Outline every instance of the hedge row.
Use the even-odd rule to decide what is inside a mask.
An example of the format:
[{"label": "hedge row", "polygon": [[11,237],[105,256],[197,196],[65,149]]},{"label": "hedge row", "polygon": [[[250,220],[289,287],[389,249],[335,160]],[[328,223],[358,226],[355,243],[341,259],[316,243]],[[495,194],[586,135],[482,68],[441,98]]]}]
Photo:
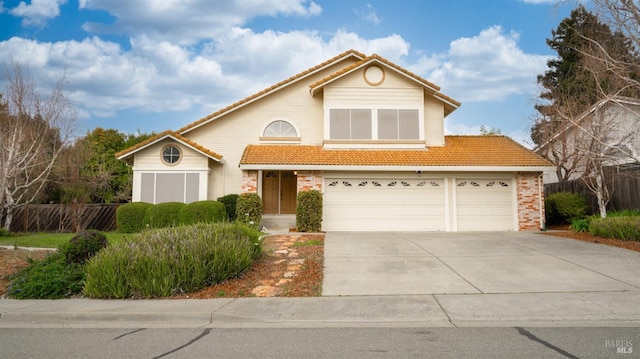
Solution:
[{"label": "hedge row", "polygon": [[223,203],[216,201],[199,201],[187,204],[176,202],[167,202],[154,205],[149,203],[141,202],[129,203],[118,207],[116,214],[117,227],[120,232],[127,233],[136,233],[148,228],[162,228],[201,223],[216,223],[228,220],[227,212]]}]

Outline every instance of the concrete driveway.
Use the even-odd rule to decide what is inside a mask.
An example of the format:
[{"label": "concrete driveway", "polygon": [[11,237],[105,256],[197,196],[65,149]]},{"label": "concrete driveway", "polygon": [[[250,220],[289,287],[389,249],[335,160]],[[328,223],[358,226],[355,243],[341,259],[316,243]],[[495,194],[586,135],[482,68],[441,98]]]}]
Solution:
[{"label": "concrete driveway", "polygon": [[355,232],[329,232],[325,238],[325,260],[323,296],[410,295],[435,294],[481,294],[595,292],[640,291],[640,253],[606,246],[535,233],[515,232],[447,233]]}]

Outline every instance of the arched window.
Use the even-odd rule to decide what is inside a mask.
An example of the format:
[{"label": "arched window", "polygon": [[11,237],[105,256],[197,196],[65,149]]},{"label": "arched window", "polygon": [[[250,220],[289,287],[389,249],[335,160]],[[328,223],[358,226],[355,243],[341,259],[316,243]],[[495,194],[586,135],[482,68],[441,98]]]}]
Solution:
[{"label": "arched window", "polygon": [[263,137],[274,137],[278,138],[287,137],[298,137],[296,129],[292,126],[289,122],[281,120],[277,120],[269,124],[264,130]]}]

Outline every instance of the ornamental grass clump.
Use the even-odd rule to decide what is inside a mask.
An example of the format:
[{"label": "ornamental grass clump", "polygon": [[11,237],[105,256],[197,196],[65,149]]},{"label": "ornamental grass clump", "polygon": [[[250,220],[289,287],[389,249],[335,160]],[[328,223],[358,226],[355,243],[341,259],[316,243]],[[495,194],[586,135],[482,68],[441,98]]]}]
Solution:
[{"label": "ornamental grass clump", "polygon": [[85,295],[96,298],[142,298],[161,297],[192,292],[240,275],[249,268],[262,252],[261,233],[240,224],[217,223],[157,229],[146,231],[129,240],[120,242],[101,251],[87,263],[86,270],[87,275],[84,288]]},{"label": "ornamental grass clump", "polygon": [[640,241],[640,217],[636,216],[614,216],[604,218],[597,218],[592,220],[589,226],[590,233],[597,236],[626,240]]}]

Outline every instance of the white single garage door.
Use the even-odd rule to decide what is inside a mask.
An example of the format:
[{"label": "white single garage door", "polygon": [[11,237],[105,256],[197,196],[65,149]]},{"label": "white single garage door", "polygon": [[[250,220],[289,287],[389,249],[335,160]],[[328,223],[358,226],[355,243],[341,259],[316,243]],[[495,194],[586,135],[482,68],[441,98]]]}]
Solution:
[{"label": "white single garage door", "polygon": [[446,229],[445,220],[445,184],[443,179],[413,179],[391,178],[386,179],[368,178],[326,178],[325,183],[325,189],[322,228],[328,231],[442,231]]},{"label": "white single garage door", "polygon": [[514,230],[514,200],[513,181],[509,178],[501,179],[457,179],[455,187],[456,197],[456,209],[457,231],[495,231]]}]

